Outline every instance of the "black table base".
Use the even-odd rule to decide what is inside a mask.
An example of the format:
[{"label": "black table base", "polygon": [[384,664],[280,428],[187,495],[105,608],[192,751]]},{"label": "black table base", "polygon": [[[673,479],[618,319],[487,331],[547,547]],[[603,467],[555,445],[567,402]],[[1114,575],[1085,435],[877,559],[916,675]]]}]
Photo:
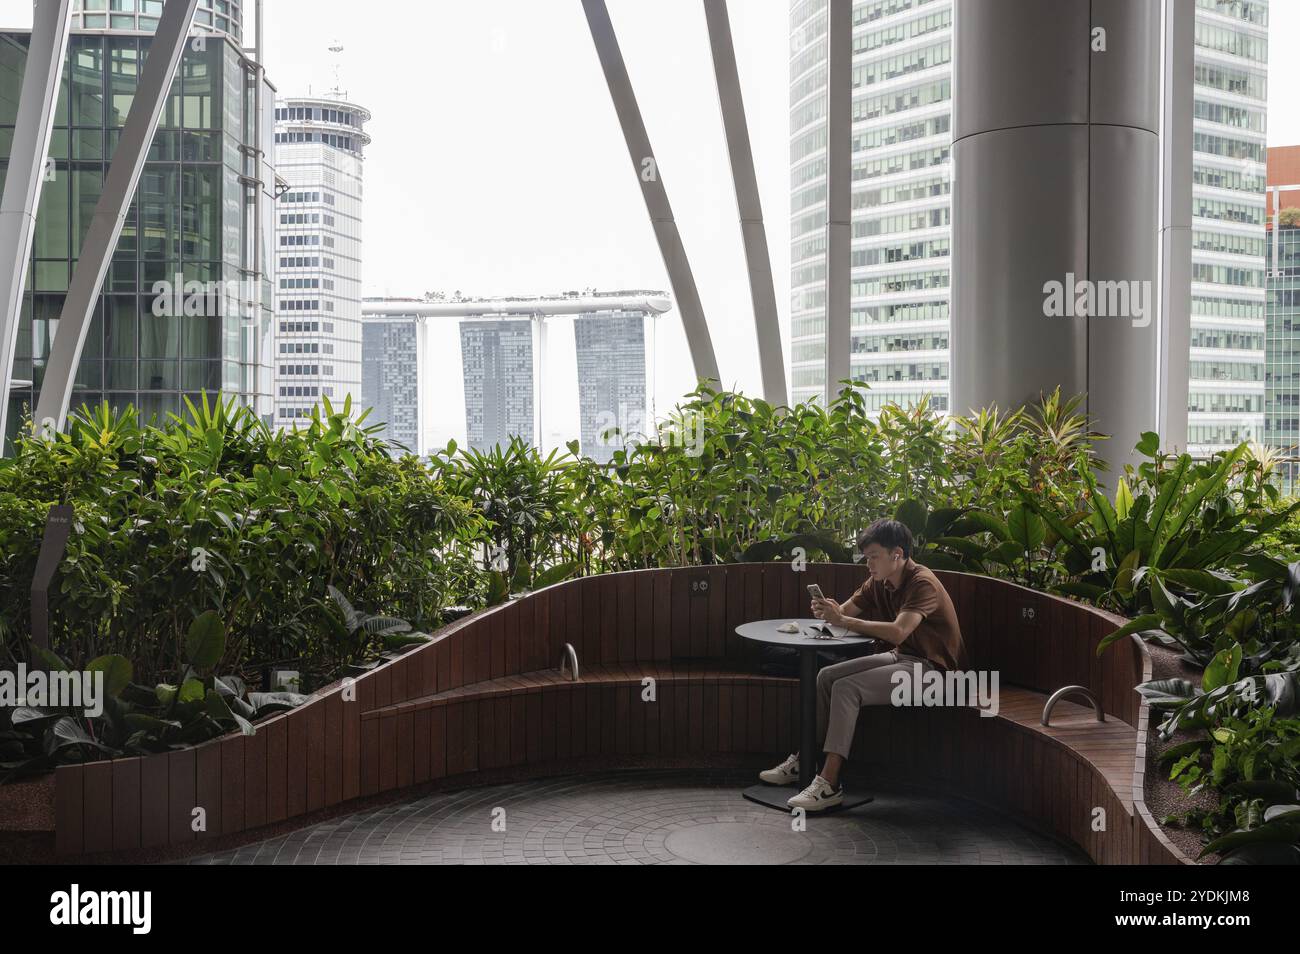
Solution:
[{"label": "black table base", "polygon": [[[766,644],[798,648],[800,652],[799,699],[799,736],[800,768],[798,786],[778,786],[762,783],[745,788],[743,795],[747,800],[785,812],[793,811],[787,803],[788,799],[809,786],[820,768],[823,756],[817,733],[817,703],[818,649],[851,646],[870,642],[869,638],[849,633],[834,640],[810,639],[803,627],[820,624],[820,620],[795,621],[801,629],[800,633],[786,634],[779,632],[780,619],[739,625],[736,629],[738,636]],[[840,805],[807,814],[814,815],[856,807],[874,800],[870,795],[851,795],[846,793]]]},{"label": "black table base", "polygon": [[[793,786],[779,786],[760,783],[744,789],[742,793],[744,798],[753,802],[788,813],[794,810],[786,803],[789,798],[801,791]],[[807,812],[807,816],[816,816],[853,808],[873,801],[874,796],[850,794],[846,792],[841,803],[834,807]]]}]

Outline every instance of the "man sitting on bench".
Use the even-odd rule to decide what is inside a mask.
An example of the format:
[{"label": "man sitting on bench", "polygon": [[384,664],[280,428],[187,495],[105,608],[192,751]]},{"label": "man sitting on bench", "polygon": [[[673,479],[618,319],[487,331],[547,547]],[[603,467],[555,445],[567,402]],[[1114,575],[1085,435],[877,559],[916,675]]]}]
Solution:
[{"label": "man sitting on bench", "polygon": [[[813,600],[812,613],[832,626],[840,626],[892,646],[886,651],[823,667],[818,674],[817,737],[824,740],[825,765],[809,786],[786,803],[811,812],[833,807],[843,802],[843,789],[839,782],[841,768],[848,755],[861,706],[890,704],[894,673],[905,672],[910,679],[913,665],[920,663],[925,671],[968,669],[966,653],[952,601],[933,571],[912,561],[913,535],[899,520],[876,520],[856,541],[870,576],[843,605],[831,599]],[[800,753],[793,753],[780,766],[760,772],[761,781],[781,785],[798,781]]]}]

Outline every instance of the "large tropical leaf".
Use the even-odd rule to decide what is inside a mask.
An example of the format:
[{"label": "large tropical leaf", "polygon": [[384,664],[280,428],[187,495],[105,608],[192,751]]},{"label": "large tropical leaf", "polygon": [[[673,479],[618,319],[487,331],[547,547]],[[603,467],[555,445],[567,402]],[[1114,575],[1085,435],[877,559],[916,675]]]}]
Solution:
[{"label": "large tropical leaf", "polygon": [[87,664],[87,671],[93,674],[103,672],[104,685],[103,690],[107,696],[115,698],[119,696],[131,682],[133,675],[133,668],[129,660],[119,654],[111,654],[98,657]]},{"label": "large tropical leaf", "polygon": [[1169,542],[1177,539],[1194,515],[1199,511],[1207,497],[1219,491],[1226,483],[1236,464],[1248,447],[1244,442],[1226,454],[1213,474],[1198,481],[1181,503],[1170,519],[1166,521],[1162,532],[1155,537],[1149,562],[1154,566],[1162,567],[1167,564],[1162,560]]},{"label": "large tropical leaf", "polygon": [[1161,622],[1160,616],[1153,614],[1144,614],[1133,619],[1099,641],[1096,654],[1100,655],[1113,643],[1133,633],[1140,633],[1158,628]]},{"label": "large tropical leaf", "polygon": [[1041,517],[1029,507],[1022,503],[1013,508],[1008,518],[1008,527],[1012,538],[1025,552],[1033,552],[1041,546],[1045,537],[1044,523]]},{"label": "large tropical leaf", "polygon": [[532,588],[537,590],[553,585],[569,578],[577,571],[578,565],[574,562],[570,561],[551,566],[537,574],[533,581]]},{"label": "large tropical leaf", "polygon": [[186,661],[194,668],[200,670],[210,670],[218,664],[224,654],[226,643],[224,627],[219,616],[215,610],[207,610],[190,624],[185,640]]},{"label": "large tropical leaf", "polygon": [[1010,530],[1004,520],[988,512],[976,510],[968,512],[953,522],[947,530],[949,536],[964,536],[980,532],[990,532],[997,541],[1008,541],[1011,537]]},{"label": "large tropical leaf", "polygon": [[1178,462],[1171,473],[1166,476],[1152,508],[1149,523],[1154,541],[1163,539],[1164,522],[1174,499],[1182,489],[1186,474],[1192,463],[1190,455],[1183,454],[1179,456]]},{"label": "large tropical leaf", "polygon": [[45,753],[52,757],[70,748],[89,749],[108,755],[114,754],[112,748],[97,741],[83,726],[79,720],[65,716],[57,721],[45,732]]}]

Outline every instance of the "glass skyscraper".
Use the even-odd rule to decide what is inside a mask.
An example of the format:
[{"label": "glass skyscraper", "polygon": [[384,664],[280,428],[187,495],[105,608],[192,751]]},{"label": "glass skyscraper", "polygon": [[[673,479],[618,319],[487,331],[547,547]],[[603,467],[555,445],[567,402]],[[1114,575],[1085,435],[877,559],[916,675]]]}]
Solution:
[{"label": "glass skyscraper", "polygon": [[[270,200],[272,167],[257,156],[256,141],[271,143],[273,87],[263,84],[261,130],[255,108],[257,67],[227,35],[205,35],[188,43],[93,315],[75,381],[71,407],[106,398],[115,406],[135,405],[147,419],[182,410],[182,395],[197,399],[199,392],[233,394],[265,416],[270,413]],[[13,433],[34,404],[78,254],[134,93],[150,36],[133,26],[152,28],[161,3],[131,2],[133,28],[72,32],[55,115],[48,170],[41,197],[15,358],[14,378],[31,384],[10,391],[9,432]],[[27,32],[0,33],[0,160],[8,159],[29,36]],[[84,0],[82,23],[97,23],[94,0]]]},{"label": "glass skyscraper", "polygon": [[356,403],[361,398],[361,310],[363,154],[371,139],[362,129],[370,114],[366,109],[336,98],[285,98],[277,103],[275,143],[277,171],[289,185],[278,197],[275,211],[277,268],[274,420],[280,427],[307,416],[323,395],[339,408],[350,394]]},{"label": "glass skyscraper", "polygon": [[[853,5],[852,286],[851,375],[869,386],[866,399],[873,410],[888,402],[912,403],[920,393],[932,393],[934,408],[948,410],[952,71],[952,0],[860,0]],[[1263,0],[1197,0],[1195,40],[1194,198],[1188,448],[1201,455],[1259,434],[1263,424],[1263,211],[1268,3]],[[790,13],[791,323],[792,398],[803,401],[823,394],[825,346],[826,157],[826,0],[793,0]]]}]

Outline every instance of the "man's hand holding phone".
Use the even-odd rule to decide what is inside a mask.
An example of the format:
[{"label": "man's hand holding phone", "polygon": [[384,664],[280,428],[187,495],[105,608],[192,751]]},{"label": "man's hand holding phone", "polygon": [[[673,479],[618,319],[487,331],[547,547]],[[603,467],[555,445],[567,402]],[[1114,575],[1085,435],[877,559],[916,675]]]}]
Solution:
[{"label": "man's hand holding phone", "polygon": [[818,584],[811,584],[806,587],[811,599],[811,610],[816,618],[824,618],[823,615],[822,605],[827,601]]},{"label": "man's hand holding phone", "polygon": [[839,605],[836,601],[829,599],[825,599],[820,602],[814,604],[814,611],[816,616],[830,624],[835,625],[843,625],[844,616],[840,609]]},{"label": "man's hand holding phone", "polygon": [[837,601],[827,598],[817,584],[812,584],[807,587],[809,594],[812,598],[811,610],[816,618],[821,619],[833,624],[839,622],[843,617]]}]

